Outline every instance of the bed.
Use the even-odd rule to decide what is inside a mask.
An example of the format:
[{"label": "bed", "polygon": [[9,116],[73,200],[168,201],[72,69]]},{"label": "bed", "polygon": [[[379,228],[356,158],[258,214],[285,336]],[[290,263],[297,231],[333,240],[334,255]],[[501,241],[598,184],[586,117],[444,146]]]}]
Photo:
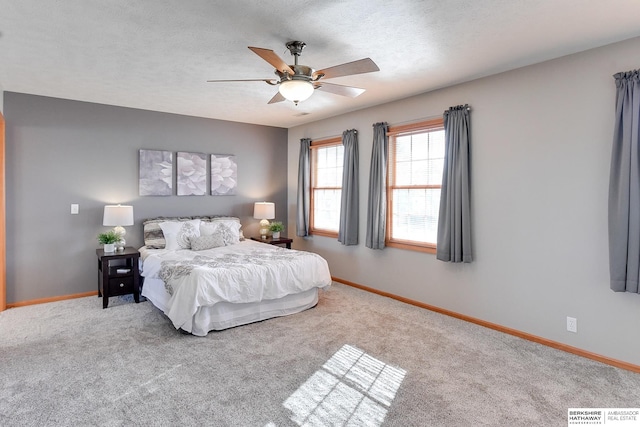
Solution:
[{"label": "bed", "polygon": [[277,317],[298,313],[313,307],[318,303],[319,291],[330,288],[331,278],[326,260],[314,253],[287,249],[243,238],[239,219],[234,217],[200,217],[156,218],[144,221],[145,246],[141,248],[140,266],[143,283],[141,294],[164,313],[171,321],[174,327],[197,336],[205,336],[209,331],[220,330]]}]

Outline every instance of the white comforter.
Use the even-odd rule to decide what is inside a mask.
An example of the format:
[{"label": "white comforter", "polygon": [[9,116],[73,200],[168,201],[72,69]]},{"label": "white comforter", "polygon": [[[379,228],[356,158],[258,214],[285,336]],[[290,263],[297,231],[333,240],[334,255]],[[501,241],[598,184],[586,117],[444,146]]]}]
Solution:
[{"label": "white comforter", "polygon": [[223,301],[234,303],[248,303],[280,298],[288,295],[306,291],[314,287],[323,288],[330,286],[331,278],[327,262],[317,254],[287,249],[249,240],[245,240],[237,244],[203,251],[180,250],[172,251],[142,248],[142,275],[146,278],[158,278],[164,281],[166,290],[172,295],[165,313],[177,328],[190,329],[191,320],[199,307],[210,306]]}]

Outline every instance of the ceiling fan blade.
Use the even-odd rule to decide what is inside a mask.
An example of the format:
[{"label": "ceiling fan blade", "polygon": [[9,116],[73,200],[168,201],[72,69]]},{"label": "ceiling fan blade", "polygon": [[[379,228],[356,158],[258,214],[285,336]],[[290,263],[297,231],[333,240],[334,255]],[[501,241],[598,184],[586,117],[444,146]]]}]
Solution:
[{"label": "ceiling fan blade", "polygon": [[287,100],[279,93],[281,92],[276,92],[276,93],[273,97],[268,103],[269,104],[271,104],[284,101]]},{"label": "ceiling fan blade", "polygon": [[313,85],[317,89],[343,96],[354,98],[365,92],[365,89],[354,87],[339,85],[330,83],[322,82],[318,82]]},{"label": "ceiling fan blade", "polygon": [[363,59],[339,65],[316,71],[313,75],[314,78],[319,75],[324,74],[323,78],[326,79],[344,76],[366,73],[379,71],[378,66],[369,58],[365,58]]},{"label": "ceiling fan blade", "polygon": [[273,50],[249,46],[248,48],[274,67],[279,71],[283,73],[288,73],[291,75],[295,74],[294,70],[279,57]]},{"label": "ceiling fan blade", "polygon": [[207,80],[207,82],[243,82],[262,81],[273,85],[277,84],[277,79],[225,79],[221,80]]}]

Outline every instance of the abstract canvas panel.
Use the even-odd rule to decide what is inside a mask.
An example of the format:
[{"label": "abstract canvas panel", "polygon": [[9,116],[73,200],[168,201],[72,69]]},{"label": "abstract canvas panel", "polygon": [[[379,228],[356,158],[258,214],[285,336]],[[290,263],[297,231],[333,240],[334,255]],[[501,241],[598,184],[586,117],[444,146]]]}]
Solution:
[{"label": "abstract canvas panel", "polygon": [[212,154],[211,157],[211,195],[235,195],[237,186],[237,166],[234,155]]},{"label": "abstract canvas panel", "polygon": [[173,161],[172,152],[168,151],[152,150],[140,150],[139,151],[139,196],[171,196],[173,191]]},{"label": "abstract canvas panel", "polygon": [[205,195],[207,190],[207,178],[206,155],[201,153],[181,152],[177,152],[177,196],[194,195]]}]

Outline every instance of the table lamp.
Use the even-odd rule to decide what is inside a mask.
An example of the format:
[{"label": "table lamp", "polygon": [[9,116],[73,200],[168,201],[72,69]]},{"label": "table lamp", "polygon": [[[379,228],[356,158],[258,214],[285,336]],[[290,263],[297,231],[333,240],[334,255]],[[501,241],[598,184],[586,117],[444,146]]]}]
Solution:
[{"label": "table lamp", "polygon": [[262,239],[266,239],[269,229],[269,219],[275,219],[275,204],[272,202],[256,202],[254,205],[254,213],[253,217],[256,219],[260,219],[260,234]]},{"label": "table lamp", "polygon": [[126,233],[124,226],[129,226],[134,225],[133,206],[122,205],[118,204],[119,205],[107,205],[104,207],[103,224],[105,226],[115,226],[113,230],[120,236],[120,240],[116,244],[116,251],[123,251],[126,243],[124,237]]}]

